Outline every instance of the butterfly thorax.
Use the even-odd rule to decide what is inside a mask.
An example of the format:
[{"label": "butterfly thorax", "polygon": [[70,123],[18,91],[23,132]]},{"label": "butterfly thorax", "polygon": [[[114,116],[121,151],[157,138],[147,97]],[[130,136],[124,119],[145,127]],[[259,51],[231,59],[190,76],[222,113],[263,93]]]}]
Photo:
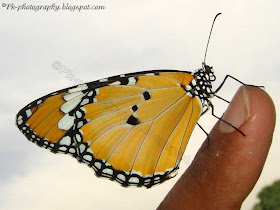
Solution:
[{"label": "butterfly thorax", "polygon": [[207,106],[209,101],[214,95],[214,93],[212,89],[212,82],[216,80],[216,78],[212,69],[210,66],[203,64],[203,68],[196,70],[193,74],[194,78],[184,89],[192,95],[192,97],[197,97],[201,100],[202,106]]}]

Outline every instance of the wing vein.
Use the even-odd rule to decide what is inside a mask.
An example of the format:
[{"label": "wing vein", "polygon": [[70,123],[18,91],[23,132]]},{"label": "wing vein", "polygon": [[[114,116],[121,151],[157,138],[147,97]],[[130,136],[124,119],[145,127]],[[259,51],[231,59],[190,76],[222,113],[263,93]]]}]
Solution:
[{"label": "wing vein", "polygon": [[[152,127],[154,123],[154,120],[169,109],[171,107],[184,97],[186,94],[185,94],[182,96],[169,106],[165,109],[157,116],[153,119],[149,130],[145,136],[142,142],[141,143],[141,144],[138,150],[132,165],[132,168],[130,169],[132,170],[133,167],[137,158],[142,147],[142,146],[151,130]],[[130,174],[131,172],[130,170]]]},{"label": "wing vein", "polygon": [[172,131],[169,135],[164,144],[160,153],[156,164],[154,169],[154,173],[152,174],[154,174],[160,159],[164,149],[165,149],[165,145],[166,146],[169,139],[179,124],[183,118],[183,117],[185,114],[189,105],[191,98],[188,102],[188,103],[181,117],[176,124],[176,125]]},{"label": "wing vein", "polygon": [[193,100],[191,100],[191,114],[186,127],[182,140],[179,148],[178,151],[175,163],[179,160],[178,159],[182,145],[183,141],[185,137],[186,132],[189,126],[189,124],[192,118],[193,112]]}]

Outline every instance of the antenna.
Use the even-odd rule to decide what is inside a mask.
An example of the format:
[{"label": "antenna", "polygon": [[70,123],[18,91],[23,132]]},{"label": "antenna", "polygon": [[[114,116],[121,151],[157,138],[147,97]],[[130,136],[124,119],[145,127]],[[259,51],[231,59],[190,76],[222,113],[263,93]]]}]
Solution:
[{"label": "antenna", "polygon": [[218,13],[215,17],[212,24],[210,32],[207,43],[205,53],[204,59],[204,63],[205,65],[206,56],[208,48],[211,35],[214,24],[217,17],[223,13]]}]

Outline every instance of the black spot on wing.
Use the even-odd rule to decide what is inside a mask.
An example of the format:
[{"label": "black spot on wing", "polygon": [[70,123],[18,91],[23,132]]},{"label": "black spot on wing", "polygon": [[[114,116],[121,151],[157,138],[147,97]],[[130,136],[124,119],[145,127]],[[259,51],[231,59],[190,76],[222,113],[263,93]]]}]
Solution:
[{"label": "black spot on wing", "polygon": [[127,85],[129,82],[128,77],[124,78],[123,78],[119,80],[121,85]]},{"label": "black spot on wing", "polygon": [[138,119],[132,115],[128,118],[127,123],[131,125],[136,125],[140,123],[139,119]]},{"label": "black spot on wing", "polygon": [[132,108],[132,109],[134,112],[138,110],[138,106],[136,105],[135,104]]},{"label": "black spot on wing", "polygon": [[151,97],[149,92],[147,91],[143,93],[143,96],[145,100],[149,100]]}]

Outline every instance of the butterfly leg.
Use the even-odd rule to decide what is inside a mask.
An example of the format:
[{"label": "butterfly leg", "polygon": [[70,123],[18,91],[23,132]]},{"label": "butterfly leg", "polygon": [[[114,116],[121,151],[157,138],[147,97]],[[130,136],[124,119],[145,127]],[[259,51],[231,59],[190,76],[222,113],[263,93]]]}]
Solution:
[{"label": "butterfly leg", "polygon": [[213,93],[214,93],[214,97],[215,97],[228,103],[230,103],[229,101],[217,95],[217,93],[222,87],[227,79],[228,78],[230,78],[242,84],[242,85],[251,86],[262,88],[264,88],[264,86],[258,86],[246,84],[235,78],[230,75],[226,75],[226,76],[223,81],[220,85]]},{"label": "butterfly leg", "polygon": [[246,135],[240,130],[236,127],[230,123],[215,115],[214,111],[214,107],[210,101],[209,105],[211,109],[212,115],[216,118],[227,124],[235,129],[244,136]]},{"label": "butterfly leg", "polygon": [[197,124],[204,133],[206,134],[207,138],[207,145],[202,149],[202,153],[203,152],[207,149],[210,144],[210,140],[209,135],[202,126],[198,123]]},{"label": "butterfly leg", "polygon": [[226,76],[223,81],[220,85],[214,92],[214,96],[220,99],[221,100],[226,101],[224,102],[230,103],[229,101],[217,95],[217,93],[223,86],[226,80],[229,78],[233,79],[238,82],[242,84],[242,85],[246,85],[246,84],[235,78],[230,75],[226,75]]},{"label": "butterfly leg", "polygon": [[250,86],[259,87],[260,88],[264,88],[264,86],[256,86],[254,85],[246,84],[242,82],[236,78],[230,75],[226,75],[226,76],[223,81],[219,86],[214,92],[214,95],[221,89],[228,78],[230,78],[238,82],[243,85]]},{"label": "butterfly leg", "polygon": [[214,96],[220,99],[221,100],[226,101],[224,102],[231,103],[229,101],[215,94]]}]

